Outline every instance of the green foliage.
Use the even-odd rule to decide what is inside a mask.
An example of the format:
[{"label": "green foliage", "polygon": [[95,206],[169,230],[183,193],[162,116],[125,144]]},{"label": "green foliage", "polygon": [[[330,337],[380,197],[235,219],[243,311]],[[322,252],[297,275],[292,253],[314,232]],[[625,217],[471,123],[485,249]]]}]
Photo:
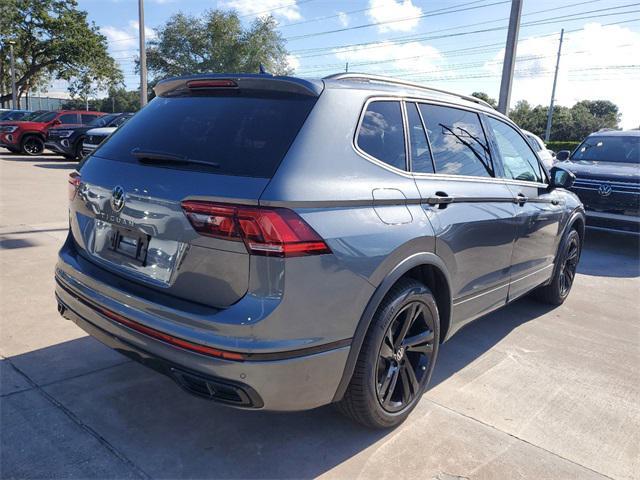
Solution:
[{"label": "green foliage", "polygon": [[563,150],[573,151],[580,143],[579,141],[548,141],[547,144],[547,148],[556,152]]},{"label": "green foliage", "polygon": [[276,74],[289,74],[291,70],[287,62],[287,52],[284,45],[284,40],[276,30],[276,23],[273,17],[257,18],[248,29],[244,30],[236,13],[217,10],[209,10],[196,17],[182,13],[174,14],[163,26],[156,28],[157,38],[150,41],[147,50],[147,64],[149,73],[154,76],[156,81],[166,77],[198,73],[220,72],[258,73],[261,63],[268,72]]},{"label": "green foliage", "polygon": [[[583,100],[570,107],[558,106],[554,108],[553,120],[550,137],[551,141],[576,141],[581,140],[591,133],[595,132],[603,128],[619,128],[620,115],[617,105],[607,100]],[[548,107],[540,105],[533,107],[526,101],[518,101],[509,114],[510,118],[522,128],[530,131],[543,138],[546,128]]]},{"label": "green foliage", "polygon": [[[139,90],[128,91],[123,88],[111,88],[107,97],[99,99],[89,99],[88,104],[89,110],[104,112],[134,112],[138,110],[140,106],[139,99]],[[83,110],[87,107],[84,100],[75,98],[67,101],[62,105],[62,109],[76,109]]]},{"label": "green foliage", "polygon": [[11,99],[9,69],[9,39],[15,42],[14,51],[16,66],[16,83],[20,96],[32,89],[37,88],[43,90],[52,78],[70,81],[69,91],[74,95],[84,98],[97,89],[121,83],[123,78],[122,73],[116,63],[107,51],[107,41],[94,23],[88,23],[86,12],[77,10],[77,0],[2,0],[2,13],[0,17],[0,81],[3,87],[1,101]]},{"label": "green foliage", "polygon": [[477,98],[478,98],[490,104],[493,108],[497,108],[497,101],[489,96],[489,95],[483,92],[474,92],[470,95]]}]

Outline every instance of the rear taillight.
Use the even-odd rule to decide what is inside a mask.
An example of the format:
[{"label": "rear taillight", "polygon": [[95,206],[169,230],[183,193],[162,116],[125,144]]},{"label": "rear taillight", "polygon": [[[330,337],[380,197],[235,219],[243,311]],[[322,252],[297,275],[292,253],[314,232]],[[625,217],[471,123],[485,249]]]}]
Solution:
[{"label": "rear taillight", "polygon": [[182,207],[194,229],[202,235],[230,240],[243,241],[250,253],[258,255],[289,257],[331,253],[330,249],[323,240],[304,220],[291,210],[283,208],[276,208],[256,207],[222,204],[200,201],[182,201]]},{"label": "rear taillight", "polygon": [[74,171],[69,174],[68,181],[68,197],[69,201],[73,201],[75,197],[81,182],[81,177],[78,172]]}]

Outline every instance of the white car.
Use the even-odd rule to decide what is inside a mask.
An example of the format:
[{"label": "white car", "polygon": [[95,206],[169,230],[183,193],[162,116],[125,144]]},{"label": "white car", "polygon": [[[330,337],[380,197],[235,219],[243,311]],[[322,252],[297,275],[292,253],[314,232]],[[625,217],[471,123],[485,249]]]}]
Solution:
[{"label": "white car", "polygon": [[543,140],[538,136],[531,132],[525,130],[521,130],[526,136],[529,142],[545,165],[549,169],[552,167],[555,161],[555,153],[547,148]]},{"label": "white car", "polygon": [[102,141],[103,141],[117,129],[117,127],[102,127],[89,130],[86,132],[86,136],[83,141],[82,150],[83,156],[87,156],[95,150]]}]

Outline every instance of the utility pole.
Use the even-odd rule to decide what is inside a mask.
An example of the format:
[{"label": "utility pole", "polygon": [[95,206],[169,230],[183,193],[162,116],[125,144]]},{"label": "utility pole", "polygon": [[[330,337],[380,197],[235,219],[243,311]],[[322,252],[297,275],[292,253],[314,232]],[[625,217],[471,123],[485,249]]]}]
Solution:
[{"label": "utility pole", "polygon": [[349,66],[348,62],[346,62],[345,67],[345,72],[348,73],[348,70]]},{"label": "utility pole", "polygon": [[15,41],[11,40],[9,41],[10,53],[10,62],[11,78],[12,100],[12,109],[18,109],[17,104],[17,97],[15,77],[15,67],[14,52],[13,48]]},{"label": "utility pole", "polygon": [[144,9],[144,0],[138,0],[139,20],[140,64],[140,105],[142,109],[147,103],[147,68],[146,59],[145,36]]},{"label": "utility pole", "polygon": [[564,29],[561,29],[561,33],[560,38],[556,64],[550,104],[548,111],[547,121],[544,140],[547,142],[549,141],[552,122],[553,113],[558,72],[559,68],[559,64],[561,56],[561,52],[563,40]]},{"label": "utility pole", "polygon": [[509,107],[514,69],[516,58],[516,50],[520,25],[520,21],[522,6],[522,0],[512,0],[506,47],[505,51],[499,97],[498,111],[506,115]]}]

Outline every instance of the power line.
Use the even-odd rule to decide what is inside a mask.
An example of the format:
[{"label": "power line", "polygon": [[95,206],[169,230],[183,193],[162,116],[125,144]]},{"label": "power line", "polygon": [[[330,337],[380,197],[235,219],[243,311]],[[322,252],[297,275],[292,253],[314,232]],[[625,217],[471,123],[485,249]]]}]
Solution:
[{"label": "power line", "polygon": [[502,0],[488,4],[456,9],[457,10],[442,11],[442,9],[435,10],[414,16],[396,20],[391,20],[380,22],[373,22],[365,24],[326,31],[312,33],[290,37],[285,37],[288,41],[292,41],[314,37],[336,33],[384,25],[419,19],[432,17],[455,13],[498,5],[506,3],[510,3],[511,0]]},{"label": "power line", "polygon": [[[386,8],[386,5],[381,5],[383,6],[371,7],[348,11],[326,16],[318,17],[311,19],[290,23],[284,25],[280,25],[280,28],[284,28],[298,25],[312,23],[329,19],[341,17],[339,16],[344,15],[350,15],[356,13],[361,13],[382,8]],[[488,0],[476,0],[474,1],[443,8],[442,10],[458,7],[458,6],[469,5],[483,2]]]},{"label": "power line", "polygon": [[[525,13],[522,16],[524,17],[569,8],[576,6],[581,6],[593,3],[597,3],[604,0],[589,0],[587,1],[574,3],[557,7],[548,8]],[[491,20],[467,24],[435,30],[430,30],[429,34],[437,33],[464,28],[476,26],[508,20],[510,17],[502,17],[502,18]],[[422,37],[426,34],[422,31],[421,33],[417,33],[388,38],[386,41],[402,40],[414,39],[418,37]],[[318,51],[330,48],[338,48],[334,46],[335,47],[318,47],[307,49],[293,50],[292,53]],[[367,42],[352,44],[348,46],[355,46],[368,45],[373,43],[377,43],[380,41],[375,41],[373,42]],[[581,12],[572,14],[573,15],[583,14],[589,12]],[[623,8],[621,7],[613,7],[616,8]]]},{"label": "power line", "polygon": [[[331,47],[324,47],[320,49],[315,49],[316,53],[305,55],[298,55],[298,58],[309,58],[353,51],[365,50],[375,48],[380,48],[391,45],[398,45],[417,41],[434,40],[471,35],[474,34],[505,30],[505,26],[482,29],[441,35],[416,37],[409,39],[394,41],[380,41],[366,42],[355,44],[340,45]],[[537,26],[568,21],[573,21],[610,16],[631,14],[639,12],[640,10],[631,10],[631,11],[585,16],[575,17],[576,14],[553,17],[522,23],[521,27]],[[606,9],[602,9],[580,13],[592,13],[615,9],[623,7],[610,7]],[[639,5],[640,3],[625,5],[624,7]],[[326,53],[319,53],[325,50],[331,50]],[[295,50],[289,53],[296,53]]]},{"label": "power line", "polygon": [[283,5],[262,11],[258,12],[241,15],[238,16],[238,18],[244,18],[254,16],[259,16],[266,13],[270,13],[278,10],[291,7],[300,5],[306,3],[308,3],[315,0],[299,0],[289,4]]}]

